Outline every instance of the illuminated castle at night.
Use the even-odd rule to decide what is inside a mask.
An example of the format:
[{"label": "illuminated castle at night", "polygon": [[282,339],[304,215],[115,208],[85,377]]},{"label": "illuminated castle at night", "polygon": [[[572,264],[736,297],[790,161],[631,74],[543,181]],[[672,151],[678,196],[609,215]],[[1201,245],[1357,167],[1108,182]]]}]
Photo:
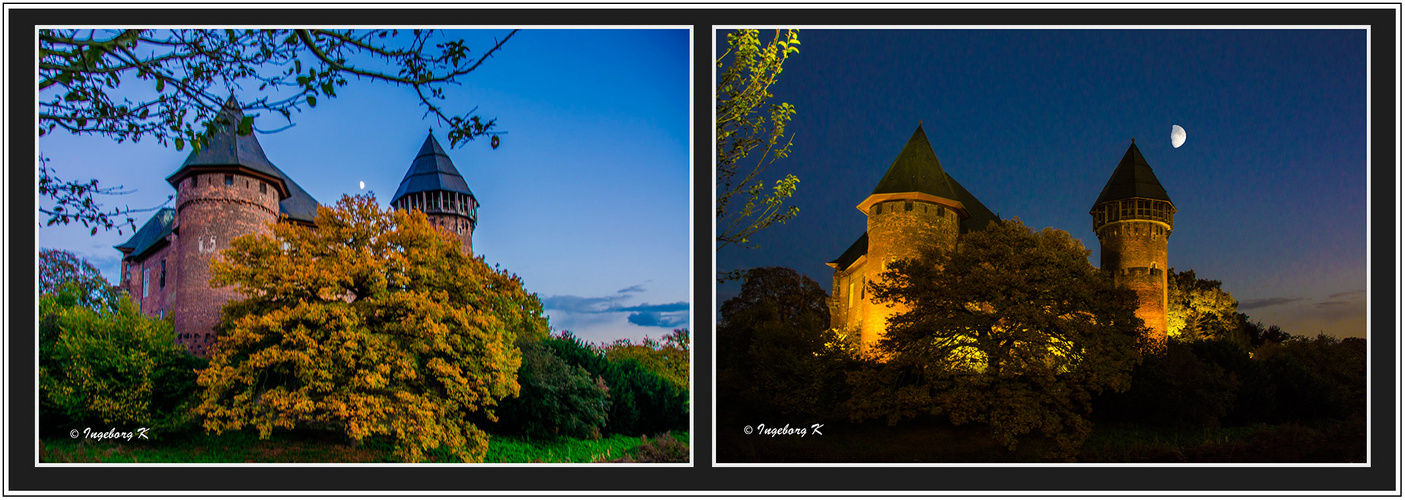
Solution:
[{"label": "illuminated castle at night", "polygon": [[[229,125],[212,136],[207,146],[191,153],[180,167],[165,179],[176,189],[176,208],[162,208],[127,241],[114,247],[122,253],[120,287],[127,291],[145,316],[172,318],[178,343],[196,355],[207,356],[214,340],[223,304],[240,297],[231,287],[210,287],[210,262],[238,236],[269,231],[267,224],[282,221],[313,226],[319,203],[268,159],[254,134],[240,135]],[[432,133],[426,138],[389,205],[401,210],[416,209],[425,212],[431,224],[459,238],[463,253],[472,256],[472,234],[476,226],[478,201]],[[239,124],[244,115],[231,96],[218,116],[230,124]]]},{"label": "illuminated castle at night", "polygon": [[[866,284],[878,278],[892,260],[918,257],[922,248],[956,248],[958,235],[982,229],[999,218],[944,170],[920,124],[871,194],[856,207],[867,216],[867,230],[841,256],[827,264],[835,269],[830,302],[831,326],[858,332],[861,349],[869,352],[886,328],[887,317],[902,311],[902,305],[873,303],[867,296]],[[1138,313],[1156,339],[1165,339],[1167,328],[1166,258],[1168,241],[1176,209],[1133,141],[1090,210],[1101,247],[1101,269],[1112,271],[1116,285],[1136,291],[1138,298]]]}]

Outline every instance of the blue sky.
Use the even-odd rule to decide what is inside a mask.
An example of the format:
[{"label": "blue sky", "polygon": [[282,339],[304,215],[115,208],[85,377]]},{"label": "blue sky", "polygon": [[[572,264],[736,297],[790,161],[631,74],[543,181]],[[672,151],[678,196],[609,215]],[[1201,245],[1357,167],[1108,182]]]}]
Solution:
[{"label": "blue sky", "polygon": [[[718,254],[718,269],[776,265],[793,267],[829,290],[833,271],[825,263],[838,257],[864,230],[865,219],[855,206],[869,194],[920,122],[945,170],[1002,218],[1018,217],[1032,228],[1054,227],[1067,230],[1092,250],[1091,263],[1098,264],[1099,250],[1088,211],[1133,138],[1179,210],[1168,250],[1169,265],[1220,281],[1252,319],[1301,335],[1366,336],[1366,30],[1100,30],[801,30],[801,53],[788,60],[774,94],[795,106],[793,153],[773,166],[772,178],[790,172],[802,179],[794,201],[802,209],[798,218],[754,237],[761,250],[725,249]],[[1169,137],[1173,123],[1185,128],[1189,138],[1181,148],[1172,148]],[[735,285],[719,287],[719,303],[735,293]],[[725,33],[715,38],[725,48]]]},{"label": "blue sky", "polygon": [[[592,342],[660,336],[688,324],[692,271],[690,259],[690,37],[685,30],[522,30],[490,60],[448,90],[448,109],[458,111],[478,106],[480,115],[498,118],[498,130],[507,133],[496,151],[484,139],[447,151],[481,203],[473,250],[488,261],[523,277],[528,290],[543,299],[554,330],[567,329]],[[332,204],[344,194],[362,193],[359,182],[387,205],[431,127],[446,148],[445,127],[426,117],[412,89],[354,80],[317,107],[294,115],[292,129],[257,136],[269,159],[323,204]],[[150,141],[120,144],[102,137],[60,135],[40,139],[39,148],[64,179],[98,178],[106,184],[119,184],[136,193],[105,200],[111,206],[151,207],[161,204],[174,190],[164,180],[189,155]],[[80,226],[38,228],[39,247],[67,249],[96,264],[110,280],[117,276],[120,254],[111,247],[130,237],[111,232],[91,236]],[[465,39],[474,53],[482,53],[509,30],[449,31],[444,36]],[[255,121],[256,128],[273,131],[287,123],[266,113]],[[243,100],[256,96],[252,88],[234,93]]]}]

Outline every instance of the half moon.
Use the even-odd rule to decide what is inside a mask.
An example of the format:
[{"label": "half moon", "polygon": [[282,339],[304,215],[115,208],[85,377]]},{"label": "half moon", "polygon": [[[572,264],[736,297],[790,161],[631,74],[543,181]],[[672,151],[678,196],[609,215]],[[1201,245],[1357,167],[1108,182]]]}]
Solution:
[{"label": "half moon", "polygon": [[1181,126],[1173,124],[1171,134],[1171,142],[1174,148],[1178,148],[1185,143],[1187,135],[1185,130]]}]

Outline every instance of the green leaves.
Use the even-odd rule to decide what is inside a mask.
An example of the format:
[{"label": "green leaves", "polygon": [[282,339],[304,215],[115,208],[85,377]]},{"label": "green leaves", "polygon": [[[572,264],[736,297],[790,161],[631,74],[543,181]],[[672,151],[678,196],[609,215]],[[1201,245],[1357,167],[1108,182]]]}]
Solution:
[{"label": "green leaves", "polygon": [[[731,62],[720,72],[716,90],[717,100],[717,250],[732,245],[755,247],[749,240],[753,234],[774,224],[784,223],[798,214],[798,207],[784,207],[785,201],[793,195],[797,178],[790,174],[780,181],[769,196],[760,191],[764,169],[776,160],[787,157],[793,143],[786,135],[786,126],[797,110],[788,103],[767,103],[773,96],[768,88],[775,83],[787,56],[798,52],[798,30],[788,30],[783,37],[779,29],[770,44],[761,47],[758,30],[741,30],[727,35],[729,48],[717,61],[717,68],[724,68],[724,63],[730,56]],[[744,201],[734,202],[733,197]]]}]

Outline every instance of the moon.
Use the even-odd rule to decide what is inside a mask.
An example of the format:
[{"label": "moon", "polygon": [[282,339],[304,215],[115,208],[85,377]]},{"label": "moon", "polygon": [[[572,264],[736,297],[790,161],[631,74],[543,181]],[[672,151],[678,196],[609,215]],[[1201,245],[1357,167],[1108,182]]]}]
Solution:
[{"label": "moon", "polygon": [[1171,132],[1171,142],[1174,148],[1178,148],[1184,144],[1187,136],[1185,131],[1181,126],[1173,124]]},{"label": "moon", "polygon": [[[359,186],[360,184],[360,189],[365,189],[365,185],[364,181],[360,181]],[[1182,141],[1183,139],[1184,134],[1182,131]]]}]

